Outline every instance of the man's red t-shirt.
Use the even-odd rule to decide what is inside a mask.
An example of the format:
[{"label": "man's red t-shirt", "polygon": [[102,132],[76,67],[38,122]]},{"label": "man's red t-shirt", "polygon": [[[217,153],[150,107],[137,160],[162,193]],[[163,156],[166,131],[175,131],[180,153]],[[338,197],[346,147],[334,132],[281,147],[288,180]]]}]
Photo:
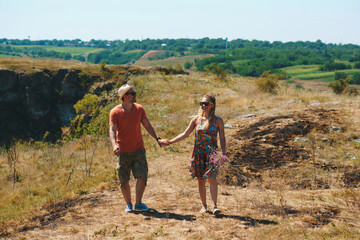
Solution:
[{"label": "man's red t-shirt", "polygon": [[141,129],[141,120],[145,119],[147,118],[145,112],[144,108],[139,104],[134,103],[131,112],[126,112],[119,106],[117,106],[111,110],[110,114],[109,125],[117,125],[117,143],[119,146],[121,152],[134,152],[141,149],[144,149],[144,143],[142,138]]}]

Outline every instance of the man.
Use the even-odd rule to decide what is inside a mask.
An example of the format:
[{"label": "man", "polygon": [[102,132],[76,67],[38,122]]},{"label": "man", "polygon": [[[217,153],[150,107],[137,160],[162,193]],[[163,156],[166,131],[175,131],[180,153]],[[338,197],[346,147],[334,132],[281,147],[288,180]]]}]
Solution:
[{"label": "man", "polygon": [[157,140],[160,147],[159,138],[146,116],[145,111],[141,105],[136,103],[136,93],[133,86],[126,84],[119,88],[118,93],[119,99],[123,103],[111,109],[109,122],[110,128],[109,134],[114,154],[119,157],[117,168],[121,186],[121,190],[127,206],[126,207],[125,212],[129,212],[133,211],[133,207],[131,199],[131,194],[129,182],[130,178],[130,172],[132,171],[135,179],[137,179],[135,191],[136,195],[135,210],[146,211],[150,209],[142,202],[142,198],[146,185],[148,172],[148,168],[143,140],[141,130],[141,123],[150,135]]}]

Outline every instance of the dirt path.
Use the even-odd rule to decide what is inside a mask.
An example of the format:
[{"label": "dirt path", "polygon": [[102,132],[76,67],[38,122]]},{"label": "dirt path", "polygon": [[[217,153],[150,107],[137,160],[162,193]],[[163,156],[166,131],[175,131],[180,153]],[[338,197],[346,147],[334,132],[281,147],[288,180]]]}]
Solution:
[{"label": "dirt path", "polygon": [[[201,207],[197,189],[197,183],[188,176],[186,164],[184,164],[189,154],[185,153],[168,162],[164,156],[152,159],[149,164],[150,176],[144,198],[144,202],[154,209],[147,213],[136,212],[130,213],[124,213],[125,205],[119,190],[107,190],[90,194],[61,206],[52,213],[43,215],[33,221],[33,223],[22,229],[10,239],[100,239],[109,238],[116,239],[131,238],[140,239],[156,237],[161,237],[167,239],[221,238],[227,239],[236,238],[246,238],[253,227],[259,225],[276,224],[276,222],[265,219],[250,217],[251,213],[246,207],[246,199],[252,197],[251,193],[240,188],[225,186],[220,186],[219,197],[219,205],[223,213],[217,217],[209,213],[204,214],[198,213]],[[134,186],[134,181],[131,181],[132,191]]]}]

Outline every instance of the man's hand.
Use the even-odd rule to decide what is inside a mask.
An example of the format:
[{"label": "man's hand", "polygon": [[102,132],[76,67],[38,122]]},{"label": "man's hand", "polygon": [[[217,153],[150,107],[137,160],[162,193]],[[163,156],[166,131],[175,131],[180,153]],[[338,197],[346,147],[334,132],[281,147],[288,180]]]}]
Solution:
[{"label": "man's hand", "polygon": [[167,139],[161,139],[159,140],[158,141],[161,146],[169,146],[169,140]]},{"label": "man's hand", "polygon": [[113,148],[113,151],[116,156],[120,156],[120,148],[117,146]]}]

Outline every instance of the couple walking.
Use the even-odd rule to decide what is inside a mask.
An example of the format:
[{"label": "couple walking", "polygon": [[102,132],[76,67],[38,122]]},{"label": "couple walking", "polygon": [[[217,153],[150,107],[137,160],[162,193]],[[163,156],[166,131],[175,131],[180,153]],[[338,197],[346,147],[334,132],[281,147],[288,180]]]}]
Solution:
[{"label": "couple walking", "polygon": [[208,179],[210,186],[210,193],[213,204],[212,214],[217,214],[221,212],[217,206],[218,185],[216,178],[218,170],[210,161],[210,157],[217,149],[217,134],[219,134],[221,153],[225,154],[226,145],[223,120],[219,117],[215,115],[216,102],[215,97],[206,94],[201,101],[198,115],[193,117],[185,131],[172,139],[162,139],[156,133],[150,122],[146,116],[144,108],[139,104],[136,103],[136,93],[133,86],[126,84],[118,89],[119,99],[123,102],[111,110],[109,122],[110,128],[109,134],[114,153],[118,158],[117,170],[120,181],[120,187],[125,201],[127,205],[125,211],[129,212],[133,211],[133,207],[131,199],[131,192],[129,183],[131,170],[135,179],[137,179],[135,189],[135,204],[134,209],[141,211],[148,211],[149,207],[142,203],[142,198],[145,188],[147,180],[148,170],[144,145],[141,132],[141,123],[146,130],[157,142],[159,146],[167,146],[185,139],[195,128],[195,143],[190,162],[189,171],[192,177],[198,179],[198,188],[201,201],[203,206],[200,212],[207,212],[206,193],[205,183]]}]

